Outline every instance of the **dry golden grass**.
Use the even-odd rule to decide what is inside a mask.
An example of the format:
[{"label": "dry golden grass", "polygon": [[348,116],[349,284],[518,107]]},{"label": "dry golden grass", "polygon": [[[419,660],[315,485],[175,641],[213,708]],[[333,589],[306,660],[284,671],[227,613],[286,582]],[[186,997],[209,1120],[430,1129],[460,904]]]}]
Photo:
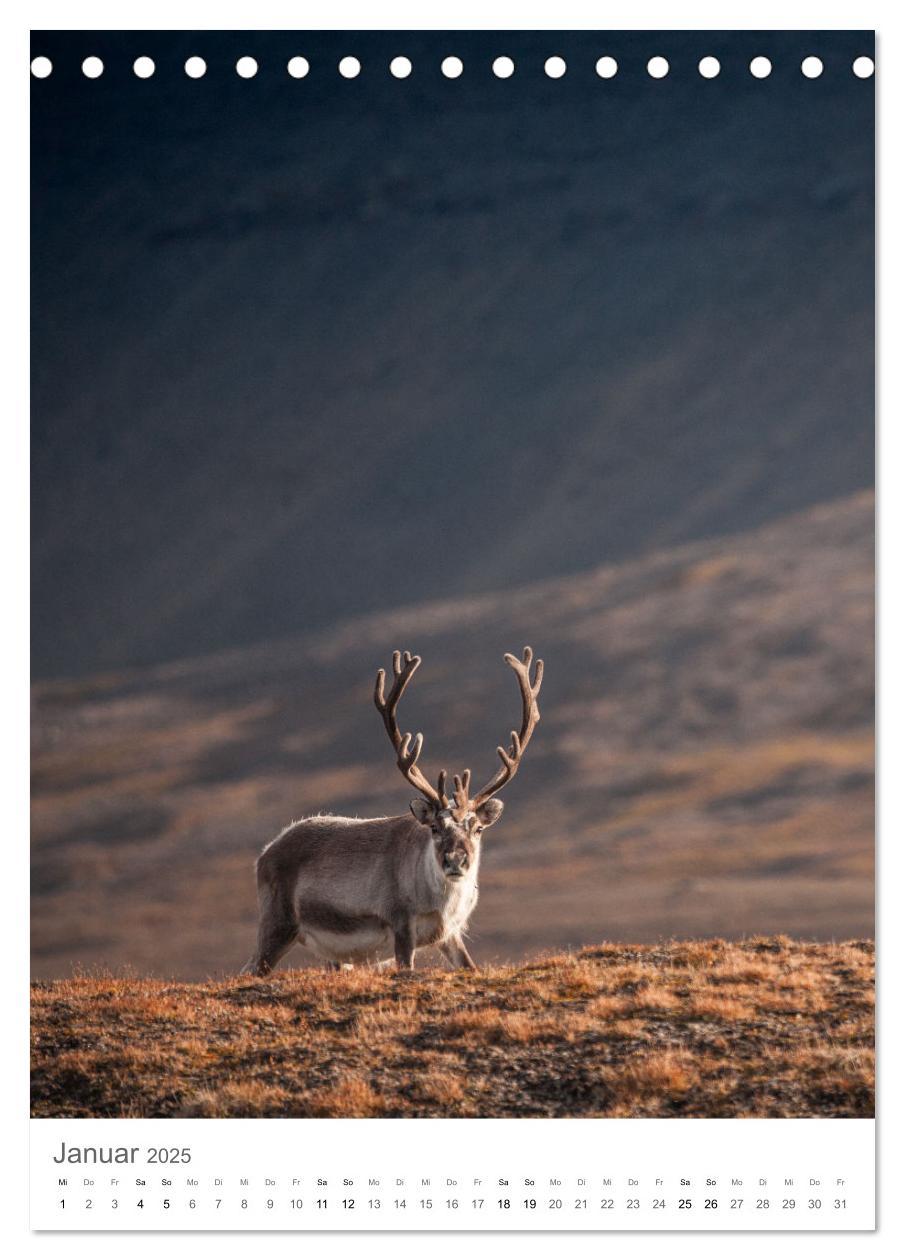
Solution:
[{"label": "dry golden grass", "polygon": [[38,1116],[868,1116],[873,1110],[873,944],[866,941],[814,945],[774,936],[743,941],[687,941],[655,946],[605,945],[476,974],[421,971],[407,977],[363,968],[339,973],[305,970],[281,973],[266,981],[242,977],[193,984],[96,974],[33,985],[33,1115]]}]

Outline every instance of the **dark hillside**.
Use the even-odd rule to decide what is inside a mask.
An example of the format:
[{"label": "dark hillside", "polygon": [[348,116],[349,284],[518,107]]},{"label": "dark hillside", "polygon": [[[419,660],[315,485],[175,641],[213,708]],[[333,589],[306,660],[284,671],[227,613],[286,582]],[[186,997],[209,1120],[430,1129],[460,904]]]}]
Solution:
[{"label": "dark hillside", "polygon": [[[863,34],[356,35],[363,76],[347,83],[334,70],[350,36],[246,32],[241,49],[262,63],[254,81],[235,76],[235,34],[36,36],[58,69],[33,89],[34,157],[34,675],[73,675],[207,652],[322,628],[350,614],[502,590],[641,556],[655,548],[741,531],[869,486],[872,481],[873,83],[854,79],[849,64],[873,42]],[[519,67],[512,81],[496,81],[488,70],[503,41]],[[643,68],[654,44],[674,65],[665,81],[651,81]],[[204,81],[187,80],[181,61],[201,49],[211,66]],[[555,49],[570,62],[564,80],[545,80],[542,57]],[[313,68],[302,82],[285,75],[285,56],[303,49]],[[77,73],[86,50],[103,55],[108,71],[95,82]],[[138,83],[129,69],[137,51],[157,57],[158,74]],[[416,64],[410,81],[391,80],[385,64],[402,51]],[[438,63],[453,48],[467,64],[461,80],[443,80]],[[618,56],[620,75],[606,83],[592,69],[601,50]],[[827,65],[821,80],[803,79],[800,57],[818,50]],[[770,80],[754,81],[746,64],[765,51],[776,61]],[[703,52],[720,56],[724,72],[708,83],[695,70]]]}]

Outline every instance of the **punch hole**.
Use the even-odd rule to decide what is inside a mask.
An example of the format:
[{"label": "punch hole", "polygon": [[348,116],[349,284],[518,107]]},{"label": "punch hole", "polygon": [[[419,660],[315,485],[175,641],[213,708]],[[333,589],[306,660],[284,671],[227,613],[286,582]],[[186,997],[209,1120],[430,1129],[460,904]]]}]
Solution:
[{"label": "punch hole", "polygon": [[718,59],[712,56],[705,56],[699,61],[698,69],[701,76],[707,79],[712,79],[718,76],[721,70],[721,65]]},{"label": "punch hole", "polygon": [[304,78],[308,73],[310,68],[308,60],[301,56],[293,56],[287,64],[287,70],[290,76],[297,79]]},{"label": "punch hole", "polygon": [[193,79],[199,79],[204,76],[207,70],[207,66],[205,60],[199,56],[192,56],[187,59],[184,65],[184,69],[187,76]]},{"label": "punch hole", "polygon": [[612,56],[601,56],[596,63],[596,72],[599,77],[607,79],[614,77],[618,70],[618,63]]},{"label": "punch hole", "polygon": [[655,56],[650,58],[647,64],[647,71],[650,77],[657,79],[665,78],[669,71],[669,63],[667,59],[661,56]]},{"label": "punch hole", "polygon": [[133,71],[137,78],[146,79],[152,77],[156,69],[153,59],[147,56],[140,56],[133,62]]},{"label": "punch hole", "polygon": [[361,68],[361,64],[359,60],[352,56],[346,56],[341,59],[338,65],[339,72],[341,76],[347,79],[351,79],[356,77],[360,74]]},{"label": "punch hole", "polygon": [[93,56],[89,56],[83,60],[81,69],[84,76],[91,79],[95,79],[101,76],[104,70],[104,63],[99,57]]},{"label": "punch hole", "polygon": [[392,59],[390,63],[390,72],[392,76],[398,79],[404,79],[410,76],[412,69],[412,64],[409,58],[402,56],[397,56]]},{"label": "punch hole", "polygon": [[515,70],[515,63],[509,56],[500,56],[493,61],[492,68],[495,76],[502,79],[507,79],[512,76]]},{"label": "punch hole", "polygon": [[874,74],[875,66],[873,59],[867,56],[859,56],[853,63],[852,69],[856,77],[863,79],[869,78]]},{"label": "punch hole", "polygon": [[236,63],[236,71],[239,76],[244,79],[249,79],[254,77],[258,71],[258,63],[255,58],[248,56],[243,56],[238,59]]},{"label": "punch hole", "polygon": [[457,78],[462,75],[464,68],[462,60],[455,56],[446,56],[441,63],[441,70],[443,75],[448,78]]},{"label": "punch hole", "polygon": [[769,58],[762,56],[758,56],[752,59],[749,68],[753,77],[760,79],[768,78],[772,71],[772,64]]},{"label": "punch hole", "polygon": [[42,79],[47,78],[51,73],[53,68],[51,60],[44,56],[38,56],[33,59],[30,65],[31,73],[35,78]]},{"label": "punch hole", "polygon": [[564,76],[567,69],[567,65],[564,59],[560,56],[551,56],[545,62],[544,68],[547,76],[551,78],[558,79]]},{"label": "punch hole", "polygon": [[801,64],[801,70],[804,76],[810,79],[817,79],[823,72],[824,67],[821,59],[815,56],[809,56],[804,59]]}]

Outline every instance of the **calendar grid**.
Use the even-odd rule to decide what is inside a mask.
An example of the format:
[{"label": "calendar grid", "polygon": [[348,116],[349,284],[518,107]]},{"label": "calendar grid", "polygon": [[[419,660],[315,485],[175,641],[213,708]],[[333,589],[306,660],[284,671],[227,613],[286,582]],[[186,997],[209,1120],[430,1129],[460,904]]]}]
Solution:
[{"label": "calendar grid", "polygon": [[868,1230],[873,1228],[873,1120],[420,1121],[414,1134],[409,1122],[388,1120],[32,1121],[32,1228],[39,1230],[338,1230],[619,1230],[623,1229],[770,1230]]}]

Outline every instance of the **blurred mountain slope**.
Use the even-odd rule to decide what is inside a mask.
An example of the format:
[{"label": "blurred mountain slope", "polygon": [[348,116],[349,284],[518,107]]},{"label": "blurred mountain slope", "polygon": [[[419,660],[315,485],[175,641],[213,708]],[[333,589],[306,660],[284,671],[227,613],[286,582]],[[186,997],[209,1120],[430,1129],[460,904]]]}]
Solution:
[{"label": "blurred mountain slope", "polygon": [[873,496],[864,492],[726,538],[661,549],[637,560],[514,588],[502,601],[494,595],[429,602],[349,620],[310,635],[160,666],[37,685],[34,690],[33,893],[34,970],[37,978],[67,974],[75,964],[105,964],[190,978],[239,967],[250,951],[255,923],[253,860],[260,847],[292,818],[321,810],[372,815],[404,812],[412,792],[399,774],[371,699],[374,673],[397,646],[421,652],[424,662],[399,711],[406,728],[425,732],[425,770],[472,768],[476,779],[493,772],[495,747],[519,715],[517,687],[500,656],[529,642],[546,660],[541,722],[496,829],[487,833],[473,943],[476,958],[503,960],[588,942],[773,932],[823,939],[871,935],[873,919]]}]

